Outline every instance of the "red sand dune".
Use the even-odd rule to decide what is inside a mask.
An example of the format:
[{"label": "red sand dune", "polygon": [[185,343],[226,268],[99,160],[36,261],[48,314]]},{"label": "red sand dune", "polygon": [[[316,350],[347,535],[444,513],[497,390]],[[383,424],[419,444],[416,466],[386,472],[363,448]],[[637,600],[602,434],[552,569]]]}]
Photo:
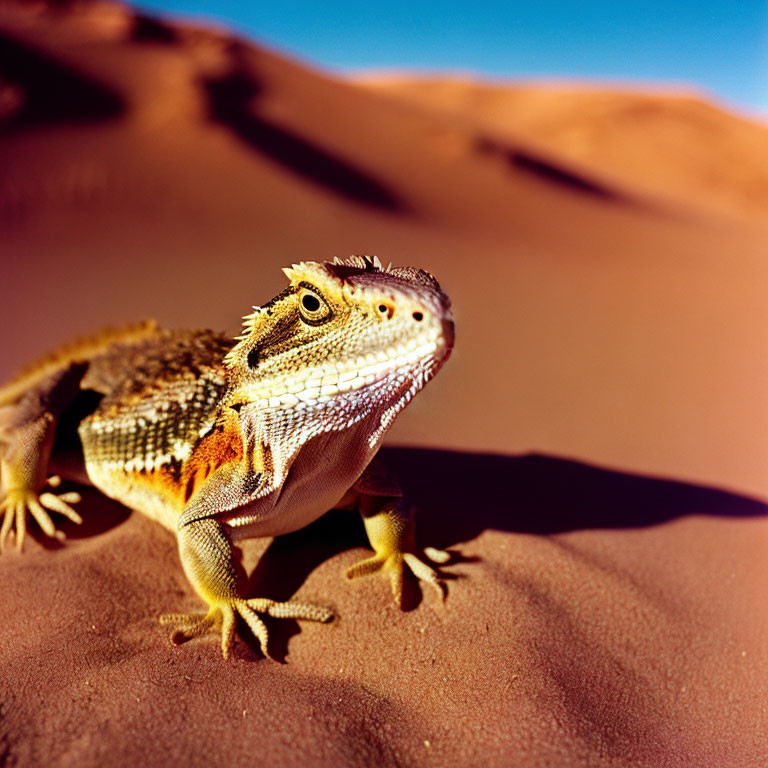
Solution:
[{"label": "red sand dune", "polygon": [[411,611],[397,612],[382,580],[350,585],[340,575],[365,545],[354,515],[334,513],[303,532],[248,547],[256,591],[333,605],[341,617],[333,626],[270,625],[280,667],[240,642],[234,663],[223,664],[214,641],[170,648],[156,615],[196,605],[167,532],[92,493],[81,504],[86,524],[59,550],[31,542],[24,555],[0,555],[4,599],[0,615],[0,761],[13,765],[197,764],[628,766],[759,766],[768,758],[768,397],[768,234],[764,129],[695,101],[596,91],[455,86],[375,88],[329,77],[229,34],[157,21],[115,4],[0,5],[0,226],[3,242],[2,377],[47,348],[95,326],[154,316],[164,324],[237,329],[239,316],[280,290],[285,263],[363,252],[432,270],[454,299],[458,347],[444,371],[400,418],[389,442],[425,448],[387,454],[419,508],[421,540],[460,552],[444,607],[414,592]]},{"label": "red sand dune", "polygon": [[549,157],[596,178],[677,205],[695,205],[736,216],[765,219],[768,214],[768,125],[738,117],[691,92],[652,89],[631,91],[588,84],[537,84],[484,82],[465,77],[417,77],[405,75],[366,75],[357,81],[379,92],[389,93],[424,108],[437,109],[441,114],[506,141],[526,144],[530,152]]}]

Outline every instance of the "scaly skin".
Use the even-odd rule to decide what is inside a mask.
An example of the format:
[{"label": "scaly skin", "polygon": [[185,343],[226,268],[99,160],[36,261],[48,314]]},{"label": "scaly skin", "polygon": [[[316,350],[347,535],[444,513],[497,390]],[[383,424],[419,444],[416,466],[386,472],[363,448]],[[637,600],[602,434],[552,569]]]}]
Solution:
[{"label": "scaly skin", "polygon": [[400,604],[406,569],[444,596],[445,586],[433,564],[445,564],[449,555],[438,550],[415,551],[412,522],[395,481],[373,459],[392,420],[446,361],[453,343],[453,324],[449,301],[432,276],[413,268],[383,269],[377,260],[356,257],[329,263],[304,262],[285,270],[290,285],[280,294],[245,318],[244,332],[235,342],[208,331],[163,331],[151,323],[97,334],[48,357],[0,391],[0,469],[2,473],[0,549],[12,534],[21,550],[28,511],[47,535],[59,537],[49,511],[80,521],[72,506],[78,494],[43,491],[46,483],[55,487],[58,477],[47,478],[51,470],[87,479],[107,495],[151,517],[176,533],[184,572],[209,609],[200,615],[170,614],[160,620],[174,627],[174,643],[213,631],[221,633],[222,654],[228,658],[234,641],[236,615],[242,616],[268,656],[267,629],[260,616],[327,621],[333,617],[329,608],[245,596],[243,575],[232,544],[245,538],[277,535],[299,529],[335,506],[359,506],[374,555],[347,570],[349,579],[383,570],[389,575],[395,600]]}]

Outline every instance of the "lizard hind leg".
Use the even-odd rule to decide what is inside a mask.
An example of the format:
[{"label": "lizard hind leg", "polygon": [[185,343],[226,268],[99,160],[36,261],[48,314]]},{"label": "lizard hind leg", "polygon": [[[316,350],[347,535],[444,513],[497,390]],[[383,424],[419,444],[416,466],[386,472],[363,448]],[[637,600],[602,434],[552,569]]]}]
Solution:
[{"label": "lizard hind leg", "polygon": [[[76,524],[82,523],[82,518],[70,505],[81,500],[80,494],[71,491],[59,494],[47,492],[39,494],[34,489],[22,488],[10,488],[0,503],[0,513],[3,519],[0,528],[0,552],[4,549],[8,538],[15,526],[16,549],[22,551],[26,530],[26,516],[28,512],[47,536],[62,541],[65,537],[64,533],[57,530],[49,513],[54,512],[61,514]],[[51,477],[47,483],[55,487],[58,483],[58,477]]]},{"label": "lizard hind leg", "polygon": [[57,531],[49,512],[59,513],[77,524],[83,521],[70,505],[81,500],[76,492],[61,493],[41,492],[46,484],[55,489],[60,482],[58,477],[47,478],[49,461],[56,435],[58,416],[75,399],[86,365],[72,363],[31,384],[17,393],[17,399],[11,399],[6,388],[0,395],[0,484],[3,489],[0,493],[0,550],[2,550],[15,525],[16,547],[22,549],[26,531],[26,514],[30,514],[46,535],[61,540],[64,535]]}]

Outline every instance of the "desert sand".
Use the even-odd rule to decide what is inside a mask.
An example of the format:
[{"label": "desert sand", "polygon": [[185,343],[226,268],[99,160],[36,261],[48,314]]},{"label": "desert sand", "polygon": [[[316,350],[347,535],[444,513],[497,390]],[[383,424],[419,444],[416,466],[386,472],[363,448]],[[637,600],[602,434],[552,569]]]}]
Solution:
[{"label": "desert sand", "polygon": [[[395,609],[383,579],[346,583],[341,572],[364,552],[363,528],[352,513],[335,511],[302,532],[245,547],[254,594],[322,603],[339,613],[333,625],[270,623],[275,665],[242,640],[231,663],[223,663],[214,638],[172,648],[157,615],[199,606],[179,566],[173,536],[140,516],[86,490],[80,511],[86,522],[59,548],[40,539],[0,556],[0,763],[11,765],[150,765],[669,766],[759,767],[768,761],[768,172],[768,128],[696,99],[564,86],[507,86],[394,79],[341,79],[218,29],[150,18],[118,4],[0,5],[0,216],[2,272],[0,379],[50,347],[95,327],[155,316],[164,325],[239,330],[239,317],[283,287],[282,265],[358,252],[431,270],[454,300],[458,341],[451,361],[394,425],[385,456],[417,507],[419,539],[455,552],[446,603],[412,585],[407,612]],[[637,124],[626,116],[633,103],[647,119]]]}]

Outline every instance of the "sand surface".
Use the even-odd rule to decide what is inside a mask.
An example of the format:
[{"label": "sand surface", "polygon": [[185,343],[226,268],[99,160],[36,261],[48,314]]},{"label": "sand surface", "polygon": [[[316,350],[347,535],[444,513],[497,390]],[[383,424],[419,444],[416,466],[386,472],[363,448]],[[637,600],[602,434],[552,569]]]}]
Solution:
[{"label": "sand surface", "polygon": [[[340,573],[364,552],[365,538],[354,514],[336,512],[298,534],[246,546],[254,593],[334,606],[340,618],[329,626],[270,623],[276,665],[240,641],[234,662],[223,664],[213,640],[172,648],[155,618],[162,612],[196,608],[169,533],[91,491],[81,505],[86,522],[61,549],[30,540],[25,553],[0,556],[0,763],[11,765],[153,765],[764,766],[768,757],[768,225],[763,183],[768,174],[763,128],[696,100],[643,96],[650,118],[642,131],[625,117],[634,94],[522,86],[488,99],[434,97],[435,89],[341,81],[226,33],[146,18],[123,6],[97,3],[58,6],[0,4],[0,225],[2,236],[0,378],[55,344],[100,325],[153,317],[167,325],[238,330],[239,317],[283,287],[280,265],[360,252],[433,270],[455,303],[458,346],[443,372],[397,421],[389,443],[413,446],[386,454],[419,510],[419,539],[455,552],[446,604],[413,588],[407,612],[397,612],[381,578],[348,584]],[[671,165],[683,125],[685,160]]]}]

